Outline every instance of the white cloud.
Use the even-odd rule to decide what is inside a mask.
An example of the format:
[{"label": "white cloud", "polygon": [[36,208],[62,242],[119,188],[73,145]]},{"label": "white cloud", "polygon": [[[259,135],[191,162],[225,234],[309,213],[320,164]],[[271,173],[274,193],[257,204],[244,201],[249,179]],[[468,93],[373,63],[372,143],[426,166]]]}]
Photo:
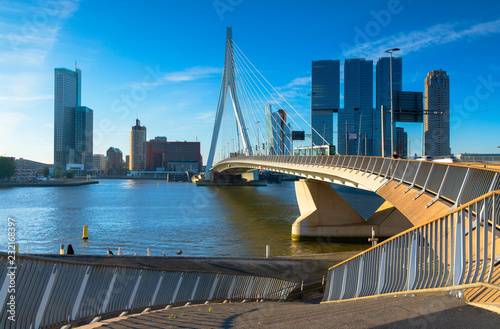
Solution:
[{"label": "white cloud", "polygon": [[300,86],[309,85],[311,82],[311,76],[307,77],[296,78],[293,80],[286,86],[283,88],[291,88],[295,86]]},{"label": "white cloud", "polygon": [[195,121],[206,121],[213,122],[215,119],[215,112],[213,111],[205,111],[207,112],[202,112],[197,114],[194,118]]},{"label": "white cloud", "polygon": [[415,31],[407,33],[402,33],[388,37],[357,45],[353,48],[343,52],[342,56],[346,58],[359,57],[370,58],[379,58],[390,45],[396,45],[401,49],[400,54],[403,55],[431,47],[445,44],[467,38],[475,38],[486,35],[500,33],[500,19],[493,21],[484,23],[480,23],[466,27],[462,24],[439,24],[422,31]]},{"label": "white cloud", "polygon": [[171,72],[164,75],[162,79],[166,82],[178,82],[191,81],[200,79],[210,77],[216,74],[222,74],[222,69],[213,67],[201,67],[197,66],[197,67],[188,68],[184,70],[175,72]]}]

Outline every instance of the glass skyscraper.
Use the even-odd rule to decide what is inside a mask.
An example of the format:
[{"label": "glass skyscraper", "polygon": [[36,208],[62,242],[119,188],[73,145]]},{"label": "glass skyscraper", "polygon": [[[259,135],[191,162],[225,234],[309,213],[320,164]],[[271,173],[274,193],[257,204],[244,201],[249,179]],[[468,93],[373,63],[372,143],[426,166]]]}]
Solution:
[{"label": "glass skyscraper", "polygon": [[449,93],[449,77],[444,70],[434,70],[429,72],[425,80],[425,108],[426,112],[425,117],[425,154],[432,156],[447,156],[451,154],[450,143],[450,116]]},{"label": "glass skyscraper", "polygon": [[93,111],[86,107],[81,107],[81,71],[77,68],[73,71],[63,68],[55,68],[55,75],[54,102],[54,164],[55,170],[65,171],[67,164],[84,164],[85,171],[93,168],[92,162],[93,152],[92,148],[93,132]]},{"label": "glass skyscraper", "polygon": [[312,137],[312,141],[314,145],[324,145],[326,144],[333,145],[333,113],[338,111],[339,107],[340,89],[340,60],[320,60],[318,61],[312,61],[312,72],[311,83],[312,87],[311,102],[311,124],[313,128]]},{"label": "glass skyscraper", "polygon": [[[377,156],[381,156],[382,149],[381,140],[381,120],[381,105],[385,106],[389,110],[391,106],[390,91],[390,57],[384,57],[378,59],[376,67],[376,105],[373,117],[373,132],[374,136],[373,141],[373,155]],[[393,96],[395,91],[402,91],[402,57],[392,57],[393,91]],[[385,140],[385,156],[390,154],[391,141],[390,124],[390,114],[385,112],[384,117],[385,124],[384,128]]]},{"label": "glass skyscraper", "polygon": [[77,106],[75,109],[75,145],[74,149],[75,151],[74,158],[70,159],[70,163],[84,164],[84,168],[87,170],[93,169],[93,110],[84,106]]},{"label": "glass skyscraper", "polygon": [[293,154],[293,145],[291,137],[292,132],[290,124],[286,124],[286,112],[282,109],[275,112],[272,109],[272,105],[268,103],[265,107],[266,122],[266,126],[268,142],[268,155],[289,155]]},{"label": "glass skyscraper", "polygon": [[346,59],[344,65],[344,109],[339,109],[338,120],[338,142],[337,149],[340,155],[366,155],[372,155],[373,125],[373,61],[362,59]]}]

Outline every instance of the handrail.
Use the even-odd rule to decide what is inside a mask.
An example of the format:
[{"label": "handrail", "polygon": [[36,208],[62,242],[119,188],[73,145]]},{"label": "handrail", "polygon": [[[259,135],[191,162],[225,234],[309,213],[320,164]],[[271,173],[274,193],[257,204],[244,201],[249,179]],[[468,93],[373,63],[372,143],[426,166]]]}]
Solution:
[{"label": "handrail", "polygon": [[[0,292],[0,328],[41,328],[59,326],[105,315],[189,302],[201,302],[223,300],[266,299],[283,300],[296,287],[296,283],[276,278],[247,275],[192,271],[159,270],[126,266],[87,264],[12,254],[0,253]],[[15,322],[10,318],[13,309]],[[13,299],[14,306],[6,304]]]},{"label": "handrail", "polygon": [[[218,166],[228,163],[236,163],[244,167],[250,163],[257,165],[264,165],[268,164],[275,168],[288,165],[297,166],[301,164],[311,167],[343,168],[365,172],[364,161],[357,161],[361,158],[368,159],[374,164],[368,172],[372,175],[385,179],[380,186],[391,180],[397,180],[399,185],[404,184],[420,190],[415,199],[425,192],[435,196],[428,206],[432,204],[439,199],[454,203],[455,207],[465,202],[472,200],[493,190],[500,189],[500,172],[492,168],[476,168],[453,163],[449,164],[443,163],[400,159],[395,161],[391,158],[373,156],[361,157],[363,156],[335,155],[338,160],[334,163],[326,163],[322,165],[322,160],[328,156],[316,156],[294,155],[292,156],[242,156],[225,159],[212,167],[213,170]],[[344,173],[336,171],[331,173],[341,175]],[[310,168],[306,171],[314,172],[314,168]],[[410,162],[416,165],[409,166]],[[221,170],[226,169],[221,166]],[[405,173],[404,168],[408,168]]]},{"label": "handrail", "polygon": [[500,202],[498,202],[500,191],[496,190],[488,193],[428,222],[405,231],[369,249],[330,268],[323,302],[386,294],[389,293],[455,286],[478,283],[491,283],[494,268],[498,258],[496,244],[500,238]]}]

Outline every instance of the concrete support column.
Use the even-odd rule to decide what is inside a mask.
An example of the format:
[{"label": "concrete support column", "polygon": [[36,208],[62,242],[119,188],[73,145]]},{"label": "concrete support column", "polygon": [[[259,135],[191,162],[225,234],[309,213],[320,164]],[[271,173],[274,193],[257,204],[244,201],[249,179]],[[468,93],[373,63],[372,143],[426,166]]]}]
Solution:
[{"label": "concrete support column", "polygon": [[292,226],[292,240],[313,240],[319,238],[332,238],[336,240],[355,240],[367,243],[372,234],[372,226],[375,231],[375,236],[382,239],[390,237],[412,227],[412,223],[397,209],[387,201],[366,221],[326,182],[306,179],[295,182],[296,196],[301,215]]},{"label": "concrete support column", "polygon": [[292,226],[292,240],[301,240],[314,239],[320,237],[332,237],[357,238],[367,236],[371,236],[371,227],[367,225],[365,221],[327,182],[306,179],[295,182],[296,195],[301,215]]}]

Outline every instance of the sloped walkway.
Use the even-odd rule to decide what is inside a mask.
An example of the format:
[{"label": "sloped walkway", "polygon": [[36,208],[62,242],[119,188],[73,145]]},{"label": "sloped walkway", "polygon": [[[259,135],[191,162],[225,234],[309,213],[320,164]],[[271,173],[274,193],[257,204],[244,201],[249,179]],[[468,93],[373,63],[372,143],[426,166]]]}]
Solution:
[{"label": "sloped walkway", "polygon": [[480,328],[497,327],[500,322],[500,315],[483,309],[468,305],[463,301],[447,294],[407,297],[385,297],[327,304],[293,303],[289,302],[237,303],[198,305],[192,305],[111,319],[79,328],[111,328],[115,329],[144,328],[306,328],[310,329],[319,328],[460,328]]}]

